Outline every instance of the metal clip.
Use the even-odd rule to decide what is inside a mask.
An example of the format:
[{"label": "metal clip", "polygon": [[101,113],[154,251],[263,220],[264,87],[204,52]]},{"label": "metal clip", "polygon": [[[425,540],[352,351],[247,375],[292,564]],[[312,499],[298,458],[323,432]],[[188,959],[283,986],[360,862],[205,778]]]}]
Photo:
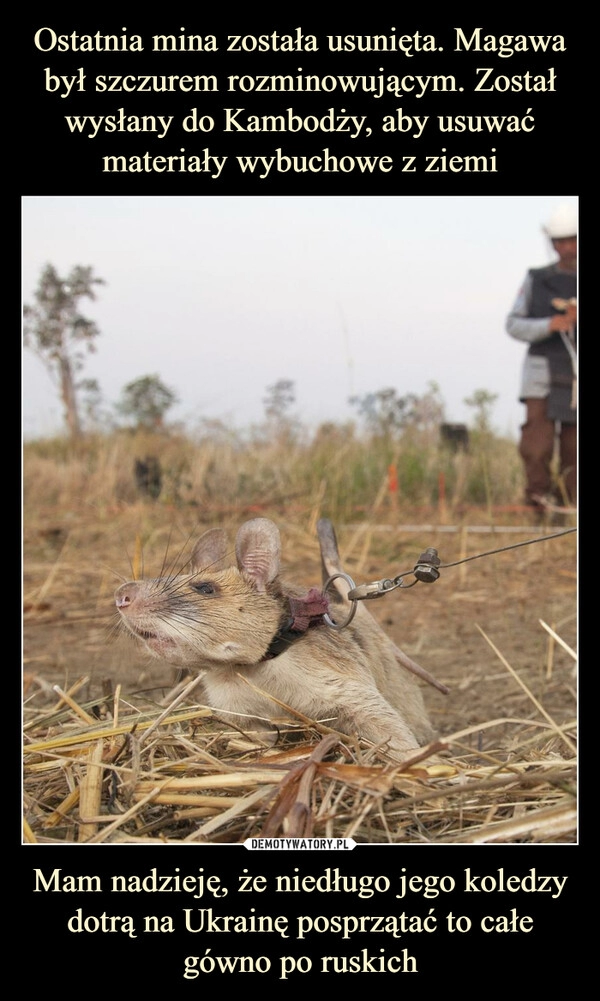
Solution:
[{"label": "metal clip", "polygon": [[404,584],[404,575],[399,575],[393,579],[386,578],[356,586],[351,577],[343,572],[334,573],[327,581],[324,586],[325,594],[333,581],[338,578],[344,579],[349,586],[349,590],[346,596],[351,605],[347,618],[342,622],[336,622],[326,613],[323,617],[325,622],[331,627],[337,629],[343,629],[349,624],[355,614],[358,600],[375,599],[397,588],[406,588],[414,586],[418,582],[432,582],[438,579],[440,575],[437,569],[441,562],[435,549],[430,547],[422,553],[412,572],[407,570],[407,574],[413,573],[415,580],[410,584]]},{"label": "metal clip", "polygon": [[395,582],[389,579],[384,579],[368,583],[359,585],[348,592],[347,597],[351,600],[360,600],[377,598],[381,596],[397,586]]}]

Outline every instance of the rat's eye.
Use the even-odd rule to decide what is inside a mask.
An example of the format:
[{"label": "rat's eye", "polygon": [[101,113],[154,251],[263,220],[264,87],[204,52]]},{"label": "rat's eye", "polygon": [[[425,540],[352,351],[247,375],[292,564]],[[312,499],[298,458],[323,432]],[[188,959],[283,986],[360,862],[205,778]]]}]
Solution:
[{"label": "rat's eye", "polygon": [[203,581],[196,584],[192,584],[191,586],[193,590],[200,594],[209,595],[215,594],[215,588],[213,584],[207,581]]}]

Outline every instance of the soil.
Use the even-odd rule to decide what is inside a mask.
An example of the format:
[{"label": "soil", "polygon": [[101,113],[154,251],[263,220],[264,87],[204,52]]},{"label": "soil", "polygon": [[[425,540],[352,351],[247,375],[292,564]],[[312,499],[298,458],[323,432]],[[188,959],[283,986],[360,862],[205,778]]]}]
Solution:
[{"label": "soil", "polygon": [[[576,532],[547,538],[570,527],[511,524],[486,526],[487,512],[469,512],[467,527],[427,524],[418,529],[404,511],[401,524],[336,526],[344,566],[358,584],[411,571],[425,547],[436,547],[442,564],[438,581],[397,589],[369,603],[369,608],[400,648],[451,690],[446,696],[427,684],[424,692],[431,718],[441,737],[480,724],[508,717],[566,723],[576,717],[576,672],[573,654],[577,642]],[[217,522],[209,516],[200,521],[197,513],[139,504],[108,511],[60,512],[25,518],[24,549],[24,695],[38,705],[58,699],[54,684],[66,691],[81,678],[87,679],[76,695],[79,703],[98,697],[120,684],[122,697],[136,703],[160,701],[178,679],[173,668],[152,658],[120,630],[112,594],[119,583],[137,576],[159,576],[166,565],[181,564],[198,534]],[[320,562],[313,517],[280,512],[273,516],[282,532],[285,577],[307,588],[320,584]],[[502,736],[502,724],[468,737],[482,749],[491,748]],[[232,539],[243,516],[225,525]],[[479,554],[507,547],[504,551],[474,559]],[[468,558],[460,566],[444,566]],[[408,572],[405,583],[415,580]]]}]

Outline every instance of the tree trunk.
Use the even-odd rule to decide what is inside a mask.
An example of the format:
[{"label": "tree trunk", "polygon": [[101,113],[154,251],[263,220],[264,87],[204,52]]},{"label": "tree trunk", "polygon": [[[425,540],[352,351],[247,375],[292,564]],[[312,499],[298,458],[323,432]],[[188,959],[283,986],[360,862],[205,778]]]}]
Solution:
[{"label": "tree trunk", "polygon": [[64,357],[60,359],[61,396],[65,412],[65,417],[71,438],[75,439],[80,436],[81,430],[72,371],[70,363],[68,358]]}]

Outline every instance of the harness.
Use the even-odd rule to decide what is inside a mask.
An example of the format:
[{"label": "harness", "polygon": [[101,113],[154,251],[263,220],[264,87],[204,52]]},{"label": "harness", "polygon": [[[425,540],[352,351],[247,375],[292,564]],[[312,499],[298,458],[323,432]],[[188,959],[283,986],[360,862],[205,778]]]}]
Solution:
[{"label": "harness", "polygon": [[305,597],[301,598],[288,596],[286,600],[289,610],[289,614],[272,639],[262,660],[274,659],[288,649],[290,645],[301,639],[308,629],[324,624],[324,615],[328,612],[329,604],[328,600],[323,593],[316,588],[311,588]]}]

